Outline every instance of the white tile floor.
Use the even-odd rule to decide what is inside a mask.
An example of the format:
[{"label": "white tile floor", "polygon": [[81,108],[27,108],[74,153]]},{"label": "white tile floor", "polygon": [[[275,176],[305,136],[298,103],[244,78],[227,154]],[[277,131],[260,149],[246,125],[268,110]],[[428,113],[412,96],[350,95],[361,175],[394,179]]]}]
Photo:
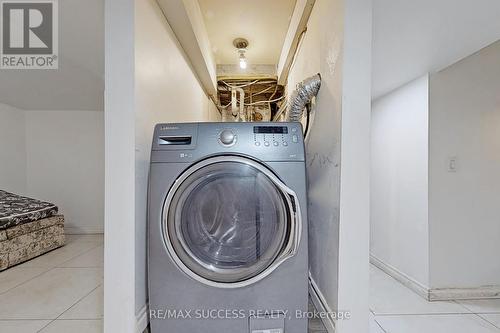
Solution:
[{"label": "white tile floor", "polygon": [[37,258],[4,271],[0,273],[0,332],[33,333],[37,332],[46,333],[95,333],[102,332],[103,300],[103,235],[67,235],[67,245]]},{"label": "white tile floor", "polygon": [[500,333],[500,299],[490,300],[482,300],[439,302],[428,302],[374,266],[371,266],[370,304],[371,316],[371,333],[492,333]]},{"label": "white tile floor", "polygon": [[[66,246],[23,264],[17,266],[0,273],[0,332],[33,333],[37,332],[46,333],[102,333],[103,300],[103,235],[68,235]],[[428,302],[372,265],[371,270],[370,303],[370,333],[500,333],[500,299],[447,302]],[[326,332],[320,321],[310,321],[310,332],[321,333]]]}]

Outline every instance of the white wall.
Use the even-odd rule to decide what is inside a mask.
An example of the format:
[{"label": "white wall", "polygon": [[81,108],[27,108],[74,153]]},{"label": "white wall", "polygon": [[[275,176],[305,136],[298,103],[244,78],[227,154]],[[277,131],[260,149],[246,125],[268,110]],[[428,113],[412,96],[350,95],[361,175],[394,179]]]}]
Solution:
[{"label": "white wall", "polygon": [[135,170],[135,139],[134,42],[134,22],[135,0],[105,0],[105,7],[105,171],[105,220],[104,281],[104,332],[136,333],[137,329],[137,322],[135,314]]},{"label": "white wall", "polygon": [[372,105],[371,184],[371,255],[386,264],[425,286],[429,286],[429,243],[428,220],[428,131],[429,106],[428,102],[429,76],[425,75],[374,101]]},{"label": "white wall", "polygon": [[307,30],[288,78],[288,90],[293,90],[296,83],[318,72],[322,75],[322,85],[313,111],[314,119],[306,146],[307,155],[309,236],[310,264],[310,274],[328,308],[351,311],[352,319],[336,322],[336,332],[368,332],[368,254],[369,232],[369,147],[371,47],[371,1],[334,1],[318,0],[315,4],[308,23]]},{"label": "white wall", "polygon": [[[408,276],[430,291],[430,298],[476,297],[490,296],[500,289],[500,262],[497,257],[500,252],[500,173],[500,61],[500,41],[443,70],[412,82],[373,103],[372,184],[372,255]],[[455,160],[456,169],[450,169],[450,160]]]},{"label": "white wall", "polygon": [[0,190],[4,190],[15,193],[22,194],[26,194],[26,154],[25,115],[23,110],[15,108],[6,104],[0,104]]},{"label": "white wall", "polygon": [[106,4],[106,105],[105,110],[106,146],[105,266],[104,325],[105,332],[141,332],[147,324],[146,303],[147,299],[146,252],[146,206],[150,148],[154,124],[165,121],[214,121],[219,119],[218,112],[201,88],[155,0],[108,0]]},{"label": "white wall", "polygon": [[[431,114],[430,119],[430,255],[430,282],[432,288],[475,287],[493,285],[500,286],[500,141],[500,40],[469,57],[431,76],[430,87]],[[457,157],[457,172],[447,172],[447,162],[450,157]]]},{"label": "white wall", "polygon": [[[339,284],[338,309],[349,309],[352,319],[338,321],[337,332],[355,333],[368,331],[369,243],[370,177],[370,134],[371,102],[372,0],[345,0],[343,4],[344,22],[343,66],[342,71],[343,78],[342,87],[341,155],[340,214],[339,245]],[[333,25],[331,20],[323,28],[325,34],[330,34],[329,29]],[[325,58],[327,63],[331,64],[333,58],[330,51]],[[337,8],[333,8],[334,14]]]},{"label": "white wall", "polygon": [[203,91],[188,63],[170,27],[166,21],[156,1],[152,0],[137,0],[135,6],[135,18],[136,22],[135,65],[136,125],[135,136],[136,158],[135,164],[136,184],[135,210],[136,224],[136,309],[138,313],[145,306],[147,297],[146,264],[146,210],[148,177],[150,153],[153,130],[156,123],[167,122],[216,121],[220,119],[218,111]]},{"label": "white wall", "polygon": [[27,187],[27,192],[30,196],[57,204],[61,213],[65,215],[65,227],[67,233],[102,233],[104,229],[104,113],[100,111],[25,111],[26,123],[26,147],[27,165],[26,169]]},{"label": "white wall", "polygon": [[19,109],[0,103],[0,152],[2,159],[0,166],[0,188],[12,192],[55,203],[61,213],[65,215],[65,228],[67,233],[103,233],[104,226],[104,113],[100,111],[37,111]]},{"label": "white wall", "polygon": [[[342,21],[337,19],[342,17],[342,13],[332,8],[333,1],[316,1],[307,25],[307,31],[303,39],[288,77],[287,87],[289,97],[295,88],[297,83],[317,73],[321,73],[322,83],[313,111],[314,119],[310,126],[310,134],[306,143],[306,156],[308,183],[308,210],[310,274],[329,306],[333,309],[337,309],[338,299],[338,262],[340,186],[340,145],[342,77],[342,68],[341,47],[343,40],[343,30]],[[334,60],[331,69],[326,61],[328,52],[332,54]],[[329,29],[324,30],[325,26],[332,22],[336,22],[335,26],[330,25]],[[337,6],[339,1],[334,1]]]}]

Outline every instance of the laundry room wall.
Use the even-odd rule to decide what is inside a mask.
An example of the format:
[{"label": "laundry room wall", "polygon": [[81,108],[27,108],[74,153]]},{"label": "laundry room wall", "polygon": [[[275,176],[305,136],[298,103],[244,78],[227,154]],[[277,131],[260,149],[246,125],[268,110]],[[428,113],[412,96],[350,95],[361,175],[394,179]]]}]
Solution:
[{"label": "laundry room wall", "polygon": [[25,114],[24,110],[19,109],[6,104],[0,104],[0,154],[1,158],[0,169],[0,190],[4,190],[22,195],[26,195],[26,153]]},{"label": "laundry room wall", "polygon": [[175,36],[156,1],[152,0],[136,0],[135,5],[135,78],[136,114],[135,139],[136,158],[135,163],[136,173],[135,206],[136,228],[136,312],[138,317],[144,314],[147,298],[146,259],[146,216],[148,176],[152,135],[155,124],[165,122],[220,121],[220,114],[214,104],[205,94]]},{"label": "laundry room wall", "polygon": [[[329,1],[316,1],[307,25],[307,31],[304,36],[289,75],[287,85],[289,97],[298,83],[310,76],[320,73],[322,78],[322,84],[313,109],[314,121],[310,127],[310,135],[306,143],[308,187],[309,251],[311,279],[332,309],[337,309],[338,299],[338,261],[340,186],[340,160],[341,96],[342,70],[341,66],[342,24],[334,14]],[[326,52],[331,52],[334,58],[334,62],[330,68],[325,60]],[[335,28],[330,26],[329,31],[330,37],[322,29],[330,20],[337,23]],[[328,132],[328,139],[324,136]]]},{"label": "laundry room wall", "polygon": [[[429,168],[430,186],[430,282],[432,288],[472,288],[493,286],[498,294],[500,290],[500,261],[498,257],[500,249],[500,111],[500,40],[441,71],[431,75],[430,82],[430,164]],[[456,169],[451,171],[449,165],[451,159],[456,160]]]},{"label": "laundry room wall", "polygon": [[387,269],[397,270],[425,288],[429,287],[429,242],[428,209],[428,165],[429,143],[428,135],[429,109],[429,76],[425,75],[372,102],[371,165],[371,249],[371,259],[377,265]]},{"label": "laundry room wall", "polygon": [[371,47],[371,7],[369,1],[319,1],[315,3],[307,25],[307,29],[289,74],[287,84],[289,95],[300,81],[319,72],[322,78],[322,84],[313,109],[313,121],[306,147],[307,156],[309,237],[310,277],[320,304],[326,311],[337,310],[350,311],[354,319],[326,323],[330,332],[335,324],[336,332],[367,332],[368,265],[369,191],[369,142]]},{"label": "laundry room wall", "polygon": [[26,116],[26,162],[27,194],[35,198],[52,202],[58,205],[60,212],[65,215],[65,228],[67,233],[102,233],[104,229],[104,111],[91,111],[59,110],[55,111],[39,110],[25,111]]}]

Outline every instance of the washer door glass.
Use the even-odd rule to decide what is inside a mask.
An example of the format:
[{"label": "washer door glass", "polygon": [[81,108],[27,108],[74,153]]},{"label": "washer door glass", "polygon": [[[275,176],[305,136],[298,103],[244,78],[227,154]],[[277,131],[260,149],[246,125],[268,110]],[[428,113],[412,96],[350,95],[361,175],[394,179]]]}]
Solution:
[{"label": "washer door glass", "polygon": [[224,161],[204,166],[191,173],[176,188],[169,205],[166,224],[168,237],[175,253],[185,266],[193,273],[205,279],[216,282],[227,283],[243,281],[256,276],[270,266],[280,254],[289,237],[290,209],[282,192],[271,179],[254,165],[231,161]]}]

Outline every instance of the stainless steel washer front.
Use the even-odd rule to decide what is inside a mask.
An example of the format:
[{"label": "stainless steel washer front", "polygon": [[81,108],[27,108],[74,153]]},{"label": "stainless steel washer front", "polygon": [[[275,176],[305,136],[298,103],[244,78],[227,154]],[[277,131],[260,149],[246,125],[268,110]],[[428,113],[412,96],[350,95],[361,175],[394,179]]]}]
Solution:
[{"label": "stainless steel washer front", "polygon": [[206,159],[190,167],[179,177],[168,192],[163,208],[163,236],[168,253],[180,269],[193,278],[208,285],[226,288],[242,287],[257,282],[269,274],[285,260],[296,253],[302,229],[297,195],[277,178],[271,170],[254,160],[239,156],[219,156]]}]

